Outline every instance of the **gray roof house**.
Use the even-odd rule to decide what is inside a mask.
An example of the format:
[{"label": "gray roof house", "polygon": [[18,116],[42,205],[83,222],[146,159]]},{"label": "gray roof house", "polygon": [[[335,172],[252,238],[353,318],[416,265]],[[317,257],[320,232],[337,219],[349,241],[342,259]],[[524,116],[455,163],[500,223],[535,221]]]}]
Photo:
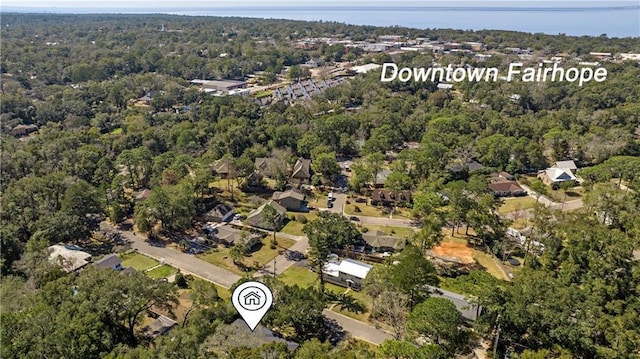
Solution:
[{"label": "gray roof house", "polygon": [[247,218],[246,223],[254,227],[267,229],[272,231],[274,228],[262,222],[262,213],[266,206],[271,206],[278,212],[280,216],[282,221],[284,221],[286,213],[286,209],[275,201],[271,200],[250,213]]},{"label": "gray roof house", "polygon": [[158,336],[166,334],[171,329],[178,324],[176,321],[165,316],[160,315],[155,319],[145,328],[144,333],[148,336],[152,338],[156,338]]},{"label": "gray roof house", "polygon": [[297,180],[301,182],[309,181],[311,177],[311,160],[307,159],[299,158],[295,164],[292,173],[291,178]]},{"label": "gray roof house", "polygon": [[388,235],[385,232],[377,231],[372,231],[362,234],[362,238],[364,242],[376,252],[393,252],[402,250],[406,244],[406,239]]},{"label": "gray roof house", "polygon": [[221,222],[227,222],[231,220],[234,214],[234,211],[232,207],[228,205],[220,203],[215,206],[214,208],[207,212],[203,216],[206,221]]},{"label": "gray roof house", "polygon": [[94,263],[97,268],[104,269],[120,270],[124,269],[122,265],[122,260],[115,254],[110,254],[105,256],[99,260]]},{"label": "gray roof house", "polygon": [[299,344],[291,341],[288,341],[275,335],[275,333],[261,325],[258,325],[252,332],[244,320],[239,318],[231,324],[239,330],[239,331],[255,337],[260,341],[266,343],[285,343],[288,349],[292,351],[298,348]]},{"label": "gray roof house", "polygon": [[283,206],[286,210],[300,212],[305,211],[306,207],[305,197],[304,193],[291,189],[284,192],[273,192],[272,200]]}]

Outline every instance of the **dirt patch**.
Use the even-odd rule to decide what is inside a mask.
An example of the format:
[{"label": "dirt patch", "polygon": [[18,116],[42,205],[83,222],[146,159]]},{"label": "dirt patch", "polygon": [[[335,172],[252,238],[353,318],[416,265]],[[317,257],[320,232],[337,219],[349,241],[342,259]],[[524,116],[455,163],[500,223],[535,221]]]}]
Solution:
[{"label": "dirt patch", "polygon": [[455,259],[462,263],[473,263],[475,262],[473,254],[473,250],[465,244],[449,242],[445,242],[434,248],[433,247],[432,251],[435,255],[444,259]]}]

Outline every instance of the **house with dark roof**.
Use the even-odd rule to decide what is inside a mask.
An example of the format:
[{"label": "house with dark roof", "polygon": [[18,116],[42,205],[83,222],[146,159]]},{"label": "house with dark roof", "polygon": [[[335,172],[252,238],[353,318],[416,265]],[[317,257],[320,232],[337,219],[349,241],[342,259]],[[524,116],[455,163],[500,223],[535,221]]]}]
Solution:
[{"label": "house with dark roof", "polygon": [[215,242],[228,247],[241,243],[245,245],[250,250],[261,241],[261,237],[252,233],[236,229],[228,225],[221,225],[213,228],[209,233],[209,237]]},{"label": "house with dark roof", "polygon": [[307,210],[306,206],[305,195],[297,190],[291,189],[284,192],[277,191],[273,193],[272,200],[284,207],[287,211],[303,212]]},{"label": "house with dark roof", "polygon": [[234,209],[230,206],[225,204],[219,203],[214,208],[209,211],[205,213],[203,217],[205,221],[216,222],[229,222],[233,217],[234,213]]},{"label": "house with dark roof", "polygon": [[377,231],[370,231],[362,234],[362,239],[366,244],[369,249],[376,253],[401,251],[406,245],[406,239],[393,236],[387,234],[381,231],[375,230]]},{"label": "house with dark roof", "polygon": [[498,174],[498,178],[510,181],[512,181],[516,178],[514,176],[504,171],[503,171]]},{"label": "house with dark roof", "polygon": [[110,254],[105,256],[99,260],[95,262],[95,266],[98,268],[103,269],[110,269],[119,271],[124,269],[122,265],[122,260],[115,254]]},{"label": "house with dark roof", "polygon": [[176,321],[163,315],[158,315],[158,317],[153,320],[149,325],[145,327],[143,331],[146,337],[155,338],[161,335],[165,335],[169,331],[178,324]]},{"label": "house with dark roof", "polygon": [[459,160],[451,163],[447,166],[450,172],[455,174],[461,172],[466,171],[471,172],[481,170],[485,168],[482,164],[474,160],[470,160],[465,163]]},{"label": "house with dark roof", "polygon": [[397,205],[404,205],[412,203],[412,196],[411,191],[407,190],[397,191],[386,189],[373,189],[371,196],[371,204],[374,205],[392,206]]},{"label": "house with dark roof", "polygon": [[522,196],[526,195],[526,191],[524,191],[520,185],[515,181],[503,180],[499,180],[493,182],[488,185],[488,187],[493,193],[495,197],[509,197]]},{"label": "house with dark roof", "polygon": [[308,183],[311,178],[311,160],[307,159],[299,158],[296,162],[293,169],[291,176],[292,180],[296,180],[300,183]]},{"label": "house with dark roof", "polygon": [[287,174],[287,164],[283,161],[276,158],[269,157],[265,158],[259,157],[261,158],[256,158],[254,163],[255,171],[256,172],[268,178],[276,178],[278,171],[282,171]]},{"label": "house with dark roof", "polygon": [[210,166],[214,174],[219,176],[223,179],[226,179],[233,175],[234,171],[233,165],[231,159],[226,158],[220,159],[215,162]]},{"label": "house with dark roof", "polygon": [[271,230],[275,230],[272,226],[263,222],[263,212],[266,206],[270,206],[274,208],[279,215],[282,223],[286,216],[286,209],[275,201],[271,200],[250,213],[246,219],[246,223],[254,227],[266,229]]}]

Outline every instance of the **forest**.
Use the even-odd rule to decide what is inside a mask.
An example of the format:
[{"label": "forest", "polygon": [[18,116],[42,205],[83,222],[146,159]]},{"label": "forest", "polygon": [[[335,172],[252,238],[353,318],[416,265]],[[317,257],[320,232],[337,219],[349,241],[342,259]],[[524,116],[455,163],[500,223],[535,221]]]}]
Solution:
[{"label": "forest", "polygon": [[[452,92],[439,89],[435,83],[380,82],[380,72],[358,75],[312,99],[291,105],[277,102],[264,107],[243,96],[212,97],[189,83],[194,79],[246,79],[250,74],[266,85],[313,58],[327,62],[382,63],[391,59],[389,53],[367,53],[338,44],[321,43],[312,49],[297,48],[294,43],[314,36],[366,41],[381,35],[482,42],[488,51],[514,47],[529,48],[541,58],[563,53],[589,60],[589,52],[640,52],[640,39],[532,34],[502,31],[425,30],[279,20],[151,15],[62,15],[2,14],[1,43],[0,151],[1,336],[0,356],[10,358],[177,358],[449,358],[468,353],[479,337],[495,343],[495,356],[510,352],[522,358],[640,358],[640,264],[634,253],[640,246],[640,62],[606,62],[607,81],[586,83],[460,82]],[[66,275],[48,261],[47,246],[58,243],[84,243],[106,218],[115,223],[135,217],[141,232],[148,232],[159,223],[167,231],[186,232],[211,199],[212,163],[222,158],[234,162],[236,187],[254,171],[255,158],[274,156],[293,166],[299,157],[312,159],[315,185],[327,184],[339,171],[337,157],[355,158],[349,191],[362,192],[388,161],[394,189],[416,191],[413,216],[424,224],[416,239],[428,247],[439,241],[442,227],[473,227],[486,242],[497,241],[505,227],[493,214],[496,207],[486,189],[486,177],[451,170],[474,159],[493,171],[506,171],[520,177],[543,170],[556,161],[574,160],[585,183],[585,207],[573,212],[556,212],[536,207],[531,238],[545,246],[543,254],[529,253],[518,276],[510,283],[470,275],[454,278],[466,294],[475,296],[487,310],[472,329],[463,329],[449,305],[420,292],[424,285],[438,283],[431,264],[422,256],[421,248],[408,247],[400,256],[408,268],[386,264],[366,285],[377,300],[401,298],[402,316],[397,337],[377,347],[350,339],[334,346],[321,325],[323,307],[333,300],[320,290],[305,290],[276,281],[271,284],[282,294],[275,299],[281,308],[266,319],[270,328],[288,328],[300,347],[294,352],[279,344],[255,343],[229,326],[237,316],[212,287],[191,283],[193,310],[189,320],[153,342],[139,336],[140,315],[151,307],[170,308],[177,300],[176,286],[140,274],[115,276],[91,269],[74,276]],[[397,66],[422,66],[436,62],[477,65],[472,55],[407,52],[392,57]],[[336,220],[319,218],[330,224],[305,227],[311,242],[326,227],[336,228],[336,238],[354,229]],[[513,59],[508,55],[492,57],[487,66],[505,66]],[[143,203],[135,201],[132,193],[149,188],[153,194]],[[37,131],[26,136],[14,132],[18,126],[37,125]],[[134,103],[147,93],[157,93],[146,107]],[[437,198],[444,192],[451,201],[447,205]],[[626,192],[614,185],[625,183]]]}]

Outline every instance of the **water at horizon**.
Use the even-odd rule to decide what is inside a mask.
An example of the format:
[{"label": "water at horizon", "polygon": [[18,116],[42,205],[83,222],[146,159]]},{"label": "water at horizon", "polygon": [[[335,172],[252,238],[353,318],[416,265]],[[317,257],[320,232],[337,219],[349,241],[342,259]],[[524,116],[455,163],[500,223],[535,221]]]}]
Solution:
[{"label": "water at horizon", "polygon": [[173,9],[158,9],[149,11],[148,9],[63,9],[49,8],[46,12],[55,13],[160,13],[195,16],[209,16],[265,18],[336,22],[360,25],[387,26],[398,26],[423,29],[448,28],[466,30],[510,30],[534,33],[598,36],[605,33],[610,37],[640,37],[640,6],[603,6],[597,8],[576,6],[564,7],[495,7],[491,8],[483,7],[372,7],[354,6],[332,7],[271,7],[217,8],[197,8],[185,10]]}]

